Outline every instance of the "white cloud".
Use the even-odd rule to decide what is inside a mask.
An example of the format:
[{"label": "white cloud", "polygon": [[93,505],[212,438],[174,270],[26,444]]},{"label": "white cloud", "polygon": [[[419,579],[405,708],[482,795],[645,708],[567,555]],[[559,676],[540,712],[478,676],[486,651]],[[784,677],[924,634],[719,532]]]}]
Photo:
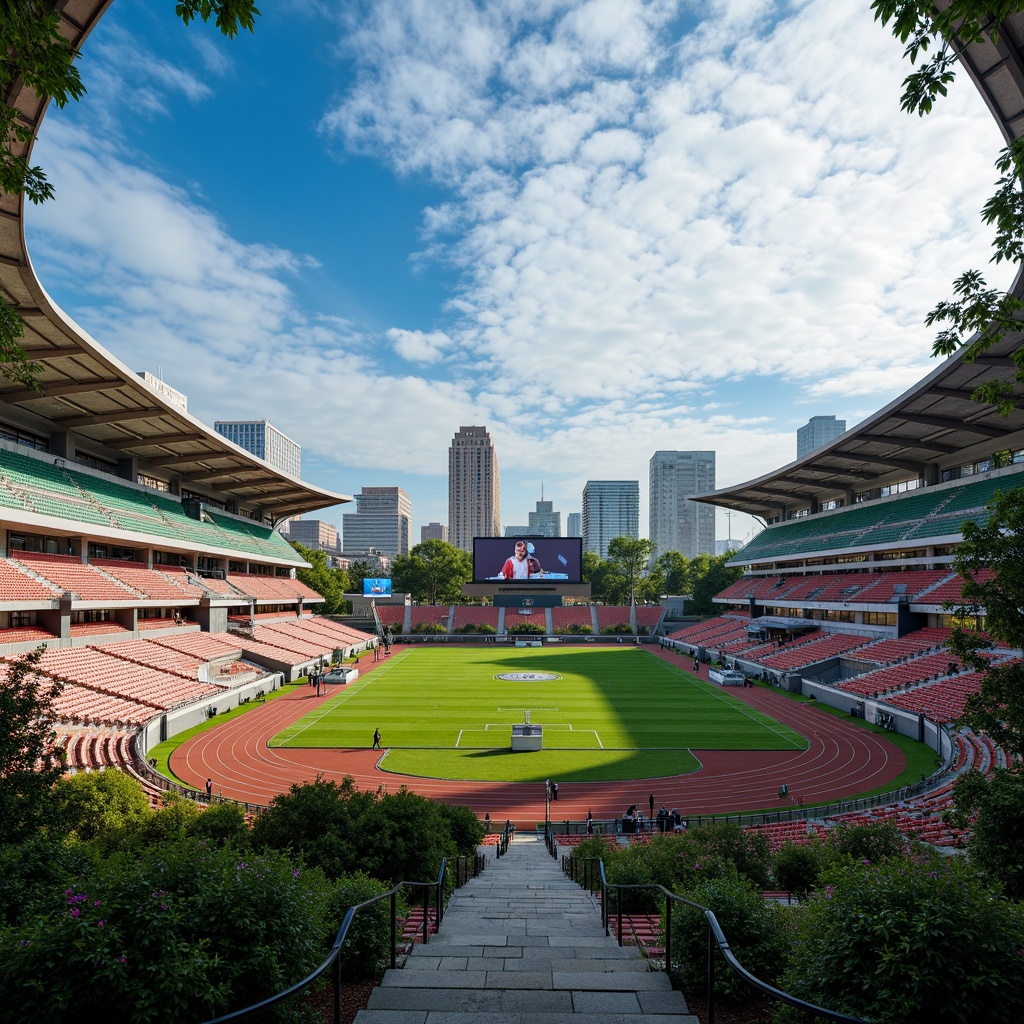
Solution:
[{"label": "white cloud", "polygon": [[445,351],[451,344],[451,339],[442,332],[411,331],[392,328],[385,333],[392,343],[397,354],[407,361],[423,363],[434,363],[443,358]]}]

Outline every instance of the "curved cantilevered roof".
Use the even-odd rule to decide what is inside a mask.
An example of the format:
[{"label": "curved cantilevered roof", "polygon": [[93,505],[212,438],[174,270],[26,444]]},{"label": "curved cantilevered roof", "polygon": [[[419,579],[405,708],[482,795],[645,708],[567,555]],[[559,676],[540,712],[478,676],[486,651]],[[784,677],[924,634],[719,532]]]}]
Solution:
[{"label": "curved cantilevered roof", "polygon": [[[896,400],[832,442],[805,457],[748,482],[696,496],[695,500],[742,511],[764,518],[780,516],[839,497],[848,501],[848,493],[866,490],[915,475],[934,484],[941,469],[985,458],[995,450],[1024,448],[1024,412],[1019,408],[1004,418],[994,406],[971,401],[974,389],[993,379],[1005,380],[1013,376],[1014,366],[1010,356],[1024,344],[1024,332],[1013,332],[970,364],[960,354],[952,356]],[[1024,14],[1016,13],[999,26],[998,39],[958,47],[963,66],[982,95],[1008,143],[1024,133]],[[1011,290],[1024,295],[1024,274],[1020,270]],[[1018,385],[1013,393],[1019,407],[1024,401],[1024,388]],[[935,6],[945,10],[950,0],[938,0]]]},{"label": "curved cantilevered roof", "polygon": [[[348,496],[317,488],[279,470],[214,431],[171,402],[88,335],[52,302],[37,278],[28,255],[24,235],[24,197],[0,194],[0,291],[15,308],[24,323],[23,348],[41,368],[39,392],[0,377],[0,405],[15,405],[40,417],[56,430],[68,430],[109,450],[138,458],[144,466],[172,470],[184,486],[226,495],[276,520],[353,500]],[[61,13],[61,30],[77,52],[112,0],[56,0],[51,5]],[[24,121],[37,133],[48,103],[18,80],[2,100],[18,108]]]}]

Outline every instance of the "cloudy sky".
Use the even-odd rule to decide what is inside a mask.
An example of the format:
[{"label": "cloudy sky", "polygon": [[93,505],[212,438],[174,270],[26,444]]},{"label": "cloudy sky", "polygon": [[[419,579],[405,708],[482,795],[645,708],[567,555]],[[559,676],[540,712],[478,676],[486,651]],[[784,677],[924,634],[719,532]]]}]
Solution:
[{"label": "cloudy sky", "polygon": [[[795,458],[797,429],[812,415],[835,414],[852,426],[910,386],[933,366],[924,316],[963,269],[988,266],[990,236],[977,213],[992,187],[1000,136],[966,75],[927,119],[900,113],[901,48],[871,16],[868,0],[264,0],[256,34],[228,41],[204,26],[181,27],[172,0],[116,0],[85,46],[80,68],[89,93],[81,103],[48,113],[35,154],[55,185],[58,198],[26,217],[29,245],[40,279],[59,305],[117,357],[187,393],[190,411],[202,420],[267,418],[303,446],[303,478],[343,494],[371,485],[401,485],[412,498],[415,540],[422,523],[447,520],[447,448],[460,424],[486,424],[501,462],[502,524],[524,524],[541,490],[564,513],[578,511],[586,479],[639,479],[642,534],[646,534],[648,459],[658,449],[715,449],[719,486],[741,482]],[[743,539],[753,522],[738,515],[731,536]],[[340,525],[343,508],[320,515]]]}]

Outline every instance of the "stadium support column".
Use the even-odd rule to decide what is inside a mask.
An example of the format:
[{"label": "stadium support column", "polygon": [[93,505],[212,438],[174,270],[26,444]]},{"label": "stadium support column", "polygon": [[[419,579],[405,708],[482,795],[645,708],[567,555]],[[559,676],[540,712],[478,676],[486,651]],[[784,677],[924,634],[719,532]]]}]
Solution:
[{"label": "stadium support column", "polygon": [[749,600],[749,613],[751,620],[760,617],[763,613],[762,607],[757,604],[755,599],[752,596]]}]

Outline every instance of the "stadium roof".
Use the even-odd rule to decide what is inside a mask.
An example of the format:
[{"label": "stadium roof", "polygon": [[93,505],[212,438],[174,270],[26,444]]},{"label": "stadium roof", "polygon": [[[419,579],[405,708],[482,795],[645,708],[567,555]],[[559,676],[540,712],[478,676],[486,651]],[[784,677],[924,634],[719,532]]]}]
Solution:
[{"label": "stadium roof", "polygon": [[[57,429],[66,429],[115,451],[138,457],[147,466],[172,469],[185,487],[211,488],[277,519],[353,500],[348,496],[317,488],[277,469],[215,432],[159,393],[96,342],[52,303],[36,276],[25,246],[23,218],[25,198],[0,195],[0,292],[13,305],[24,323],[23,346],[33,361],[41,365],[40,393],[0,377],[0,403],[15,405],[37,415]],[[111,0],[69,0],[52,5],[61,9],[61,30],[77,51]],[[17,81],[5,101],[18,107],[24,120],[37,131],[48,104]]]},{"label": "stadium roof", "polygon": [[[929,472],[986,458],[995,450],[1024,448],[1024,413],[1019,408],[1004,418],[994,406],[972,402],[969,395],[986,381],[1011,378],[1015,367],[1010,356],[1024,344],[1024,332],[1013,332],[971,364],[956,354],[892,403],[825,446],[796,461],[754,480],[695,496],[696,500],[767,518],[785,514],[812,503],[919,475],[930,483]],[[998,42],[985,41],[958,48],[963,65],[982,95],[1008,142],[1024,133],[1024,14],[1014,13],[1000,25]],[[1024,295],[1024,275],[1020,270],[1011,290]],[[1019,404],[1024,403],[1024,389],[1017,385],[1013,393]],[[936,8],[947,9],[950,0],[937,0]]]}]

